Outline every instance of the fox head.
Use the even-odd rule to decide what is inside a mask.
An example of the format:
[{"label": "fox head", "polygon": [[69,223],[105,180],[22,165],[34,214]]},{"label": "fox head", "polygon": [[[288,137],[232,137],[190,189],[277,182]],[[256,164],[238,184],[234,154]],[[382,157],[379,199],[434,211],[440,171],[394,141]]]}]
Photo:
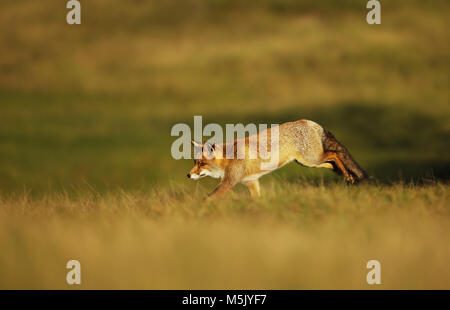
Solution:
[{"label": "fox head", "polygon": [[187,175],[188,178],[196,180],[203,177],[208,176],[215,178],[222,178],[224,174],[224,169],[220,165],[220,160],[216,158],[216,149],[215,144],[212,145],[208,143],[202,144],[192,140],[192,143],[195,147],[195,149],[200,149],[201,157],[199,153],[197,153],[199,159],[194,159],[194,166]]}]

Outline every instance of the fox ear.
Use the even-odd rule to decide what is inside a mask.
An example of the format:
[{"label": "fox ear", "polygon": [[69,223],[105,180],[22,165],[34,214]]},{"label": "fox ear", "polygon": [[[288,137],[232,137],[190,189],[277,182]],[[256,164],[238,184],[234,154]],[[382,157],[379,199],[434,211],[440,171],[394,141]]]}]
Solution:
[{"label": "fox ear", "polygon": [[204,155],[206,158],[211,159],[215,157],[215,143],[213,144],[211,144],[207,142],[204,145],[203,149]]},{"label": "fox ear", "polygon": [[199,143],[196,141],[192,139],[191,140],[192,145],[194,145],[196,147],[203,147],[203,144]]},{"label": "fox ear", "polygon": [[199,143],[196,141],[192,139],[191,138],[191,142],[194,147],[194,159],[201,159],[202,157],[203,144]]}]

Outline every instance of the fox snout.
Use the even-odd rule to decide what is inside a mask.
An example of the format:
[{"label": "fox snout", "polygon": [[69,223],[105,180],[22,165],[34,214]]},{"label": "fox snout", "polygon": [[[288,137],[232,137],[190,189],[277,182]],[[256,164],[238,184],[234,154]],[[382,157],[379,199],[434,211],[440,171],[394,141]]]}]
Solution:
[{"label": "fox snout", "polygon": [[202,172],[198,166],[199,165],[195,165],[189,172],[188,171],[187,178],[192,179],[198,179],[200,177],[201,173]]},{"label": "fox snout", "polygon": [[188,178],[196,180],[207,176],[214,178],[219,178],[223,177],[224,173],[224,170],[218,166],[213,163],[209,163],[205,161],[196,161],[194,166],[189,172],[187,175]]},{"label": "fox snout", "polygon": [[196,179],[200,176],[198,174],[194,173],[193,174],[189,173],[187,174],[187,178],[194,179]]},{"label": "fox snout", "polygon": [[192,179],[198,179],[202,177],[204,177],[208,175],[209,175],[207,171],[202,171],[198,173],[189,173],[187,174],[187,178]]}]

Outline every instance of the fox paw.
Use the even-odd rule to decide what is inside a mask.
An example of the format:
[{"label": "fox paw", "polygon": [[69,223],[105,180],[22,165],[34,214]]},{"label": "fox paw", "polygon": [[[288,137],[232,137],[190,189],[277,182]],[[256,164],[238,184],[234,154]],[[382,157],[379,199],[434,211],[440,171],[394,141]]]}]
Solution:
[{"label": "fox paw", "polygon": [[356,182],[356,180],[353,175],[349,174],[350,175],[347,175],[345,179],[346,181],[347,182],[351,184],[355,184]]}]

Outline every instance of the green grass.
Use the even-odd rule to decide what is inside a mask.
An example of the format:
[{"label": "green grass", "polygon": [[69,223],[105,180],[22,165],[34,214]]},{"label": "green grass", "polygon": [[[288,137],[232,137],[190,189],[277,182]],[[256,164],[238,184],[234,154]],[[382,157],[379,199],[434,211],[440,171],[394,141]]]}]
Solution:
[{"label": "green grass", "polygon": [[[151,1],[82,1],[82,24],[76,27],[65,24],[65,1],[3,0],[0,5],[0,246],[1,288],[65,288],[65,261],[79,257],[86,271],[82,288],[370,288],[364,283],[367,259],[381,258],[384,288],[448,288],[448,200],[450,119],[449,90],[450,48],[449,1],[386,1],[382,3],[382,25],[370,26],[365,22],[365,1],[223,0]],[[214,206],[202,205],[201,198],[217,184],[217,180],[188,181],[185,176],[193,163],[189,160],[172,160],[170,127],[179,122],[193,125],[193,115],[202,115],[205,123],[279,123],[308,117],[333,132],[377,182],[371,185],[349,189],[330,170],[301,168],[293,163],[262,178],[263,200],[249,201],[244,188],[239,185],[230,198]]]},{"label": "green grass", "polygon": [[[383,181],[416,180],[432,177],[447,180],[449,163],[446,153],[450,130],[448,125],[450,117],[448,83],[449,56],[447,5],[445,1],[428,4],[408,1],[383,4],[383,23],[377,27],[365,24],[365,8],[357,1],[347,1],[338,6],[330,2],[264,1],[258,6],[232,1],[141,3],[127,6],[98,1],[83,3],[83,25],[71,26],[64,24],[64,9],[58,2],[7,1],[2,4],[1,22],[0,44],[5,47],[0,52],[0,190],[4,192],[26,190],[50,192],[55,189],[67,189],[87,183],[99,189],[147,187],[183,181],[191,162],[178,162],[170,158],[170,127],[179,122],[191,124],[194,115],[204,115],[205,122],[232,123],[243,122],[276,123],[303,118],[313,119],[334,133],[369,172]],[[304,173],[297,169],[287,169],[288,176],[294,179]]]}]

